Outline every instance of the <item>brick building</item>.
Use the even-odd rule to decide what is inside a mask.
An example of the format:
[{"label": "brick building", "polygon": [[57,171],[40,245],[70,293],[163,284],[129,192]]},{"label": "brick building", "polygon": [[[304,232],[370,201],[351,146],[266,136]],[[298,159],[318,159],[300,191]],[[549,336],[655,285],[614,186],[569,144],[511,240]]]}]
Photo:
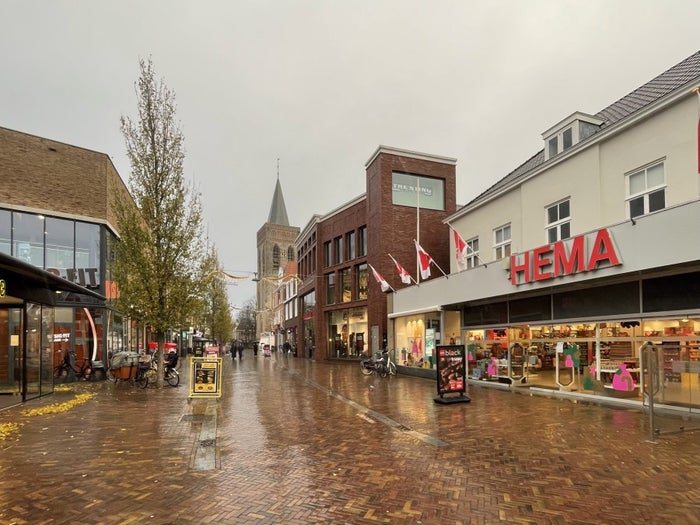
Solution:
[{"label": "brick building", "polygon": [[[116,239],[115,216],[111,199],[118,192],[129,193],[108,155],[59,142],[0,127],[0,253],[7,256],[2,275],[15,276],[29,268],[47,283],[71,289],[73,293],[61,294],[49,300],[18,296],[13,300],[0,300],[0,318],[11,325],[8,332],[0,335],[0,370],[6,370],[0,379],[1,390],[26,398],[53,391],[52,368],[69,352],[75,352],[78,364],[85,359],[104,362],[109,351],[117,351],[127,347],[127,323],[123,316],[111,307],[107,298],[112,295],[108,252]],[[19,312],[42,306],[41,339],[21,338],[23,320]],[[36,387],[32,378],[41,378]],[[19,369],[12,363],[25,363]]]},{"label": "brick building", "polygon": [[[395,290],[404,287],[389,253],[418,281],[415,240],[429,253],[437,265],[443,268],[449,268],[448,228],[443,221],[456,210],[455,159],[380,146],[366,163],[366,193],[323,215],[314,215],[302,230],[296,242],[300,283],[297,291],[299,303],[297,324],[300,355],[318,359],[341,358],[358,358],[362,353],[379,351],[387,342],[387,302],[392,297],[382,291],[372,275],[369,264],[378,271]],[[440,272],[433,265],[432,278]]]}]

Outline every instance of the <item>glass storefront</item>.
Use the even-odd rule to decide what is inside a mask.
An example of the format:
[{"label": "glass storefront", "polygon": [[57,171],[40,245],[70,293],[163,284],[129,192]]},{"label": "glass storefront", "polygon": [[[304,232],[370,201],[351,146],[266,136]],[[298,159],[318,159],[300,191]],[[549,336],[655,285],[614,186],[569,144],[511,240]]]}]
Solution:
[{"label": "glass storefront", "polygon": [[642,367],[640,349],[647,342],[657,349],[657,359],[654,366],[659,378],[655,399],[659,402],[671,404],[700,405],[700,319],[681,318],[677,319],[649,320],[632,319],[564,324],[539,324],[495,327],[465,330],[464,337],[466,344],[469,374],[472,379],[499,382],[516,385],[585,392],[598,395],[641,398]]},{"label": "glass storefront", "polygon": [[313,358],[315,353],[315,335],[316,331],[315,326],[315,319],[314,315],[316,306],[315,290],[302,297],[302,333],[303,335],[300,342],[304,345],[300,355],[304,357]]},{"label": "glass storefront", "polygon": [[394,323],[394,353],[393,358],[399,366],[426,368],[435,368],[435,348],[437,344],[460,344],[460,315],[458,311],[446,311],[444,312],[433,312],[397,318]]},{"label": "glass storefront", "polygon": [[368,327],[367,318],[367,307],[358,307],[356,308],[340,310],[327,313],[328,355],[331,358],[359,358],[363,356],[367,348]]}]

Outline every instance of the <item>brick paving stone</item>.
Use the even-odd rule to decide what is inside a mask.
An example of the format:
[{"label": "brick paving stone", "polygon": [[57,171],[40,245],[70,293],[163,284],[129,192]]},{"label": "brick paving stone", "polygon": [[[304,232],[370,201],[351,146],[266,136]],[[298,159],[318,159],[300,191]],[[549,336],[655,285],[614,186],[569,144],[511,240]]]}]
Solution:
[{"label": "brick paving stone", "polygon": [[[470,386],[471,403],[441,405],[433,402],[436,392],[434,381],[403,376],[386,379],[362,376],[355,363],[314,363],[304,359],[244,356],[243,361],[224,359],[224,386],[221,400],[187,400],[187,372],[184,366],[181,387],[137,389],[127,383],[74,384],[74,389],[0,412],[0,422],[21,422],[20,431],[0,443],[0,524],[151,524],[155,525],[212,524],[485,524],[567,525],[648,523],[653,524],[700,524],[700,434],[689,431],[660,436],[656,444],[648,443],[648,417],[640,411],[512,392],[506,389]],[[83,390],[97,394],[91,400],[64,413],[24,416],[22,410],[67,401]],[[211,444],[215,460],[209,470],[195,470],[195,460],[202,447],[208,418],[214,418],[216,432]],[[663,424],[692,427],[687,420],[666,417]]]}]

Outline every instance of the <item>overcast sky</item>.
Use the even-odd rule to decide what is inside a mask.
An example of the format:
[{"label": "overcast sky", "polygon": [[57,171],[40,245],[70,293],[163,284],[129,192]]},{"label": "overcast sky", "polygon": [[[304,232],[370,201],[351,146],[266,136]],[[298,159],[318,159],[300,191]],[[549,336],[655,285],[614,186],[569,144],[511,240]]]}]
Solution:
[{"label": "overcast sky", "polygon": [[[119,125],[120,115],[136,117],[135,83],[139,74],[138,59],[151,57],[157,74],[174,91],[186,149],[185,174],[201,191],[208,233],[227,272],[253,271],[256,264],[256,232],[267,219],[277,174],[277,158],[290,224],[303,227],[313,213],[325,213],[366,191],[364,164],[379,144],[457,158],[457,204],[466,203],[542,148],[541,133],[575,111],[595,113],[700,49],[700,2],[692,0],[429,0],[262,1],[0,0],[0,126],[107,153],[125,182],[131,174]],[[238,306],[255,294],[252,282],[229,287],[232,304]]]}]

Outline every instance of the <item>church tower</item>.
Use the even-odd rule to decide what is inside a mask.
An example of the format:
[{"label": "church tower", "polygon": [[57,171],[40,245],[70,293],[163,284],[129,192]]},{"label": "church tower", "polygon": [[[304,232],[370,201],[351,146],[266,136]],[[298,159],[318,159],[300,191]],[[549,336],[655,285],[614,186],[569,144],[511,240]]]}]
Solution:
[{"label": "church tower", "polygon": [[296,259],[295,241],[300,231],[299,227],[290,226],[279,177],[279,164],[278,173],[270,210],[267,222],[257,231],[257,311],[257,329],[258,339],[262,332],[276,331],[279,327],[273,326],[273,295],[278,286],[280,273],[288,262]]}]

